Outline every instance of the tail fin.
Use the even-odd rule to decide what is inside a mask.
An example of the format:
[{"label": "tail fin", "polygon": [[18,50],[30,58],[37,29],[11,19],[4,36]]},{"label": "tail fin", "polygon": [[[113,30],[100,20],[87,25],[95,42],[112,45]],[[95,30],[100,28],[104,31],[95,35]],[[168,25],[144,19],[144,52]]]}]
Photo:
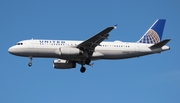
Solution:
[{"label": "tail fin", "polygon": [[148,30],[141,38],[138,42],[141,43],[152,44],[156,44],[160,42],[162,37],[165,24],[166,20],[164,19],[157,19],[155,22]]}]

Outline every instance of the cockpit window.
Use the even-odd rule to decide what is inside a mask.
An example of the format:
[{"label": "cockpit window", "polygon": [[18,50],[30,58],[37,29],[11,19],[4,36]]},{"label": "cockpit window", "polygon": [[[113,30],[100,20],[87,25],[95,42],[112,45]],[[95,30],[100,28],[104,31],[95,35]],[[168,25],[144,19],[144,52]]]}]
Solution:
[{"label": "cockpit window", "polygon": [[15,45],[23,45],[23,43],[18,43]]}]

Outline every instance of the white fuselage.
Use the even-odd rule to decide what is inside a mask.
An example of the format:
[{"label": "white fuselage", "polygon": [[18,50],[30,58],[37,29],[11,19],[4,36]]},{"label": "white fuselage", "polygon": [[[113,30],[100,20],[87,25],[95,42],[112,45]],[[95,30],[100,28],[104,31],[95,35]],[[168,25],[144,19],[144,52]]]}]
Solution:
[{"label": "white fuselage", "polygon": [[[56,58],[69,60],[73,60],[80,61],[82,57],[83,59],[84,57],[84,55],[75,55],[77,56],[68,55],[64,56],[60,54],[59,53],[60,48],[70,47],[74,48],[83,41],[79,41],[61,40],[35,40],[31,39],[33,40],[24,40],[19,42],[14,46],[10,47],[8,51],[13,54],[15,55],[27,57],[37,57],[52,58]],[[93,54],[91,58],[92,60],[103,59],[122,59],[141,56],[155,53],[159,53],[166,50],[169,50],[169,48],[170,47],[166,46],[161,47],[163,48],[153,49],[148,48],[154,44],[147,44],[135,42],[136,43],[124,42],[119,41],[115,41],[113,42],[104,42],[100,43],[100,45],[96,47]]]}]

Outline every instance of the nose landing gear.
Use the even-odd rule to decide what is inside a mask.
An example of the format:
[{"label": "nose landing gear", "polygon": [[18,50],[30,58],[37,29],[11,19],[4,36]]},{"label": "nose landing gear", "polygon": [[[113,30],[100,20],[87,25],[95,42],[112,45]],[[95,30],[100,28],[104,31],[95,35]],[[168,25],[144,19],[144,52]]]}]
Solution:
[{"label": "nose landing gear", "polygon": [[28,64],[29,67],[33,66],[32,65],[32,57],[29,57],[30,61]]},{"label": "nose landing gear", "polygon": [[28,63],[28,66],[31,67],[32,65],[32,63]]}]

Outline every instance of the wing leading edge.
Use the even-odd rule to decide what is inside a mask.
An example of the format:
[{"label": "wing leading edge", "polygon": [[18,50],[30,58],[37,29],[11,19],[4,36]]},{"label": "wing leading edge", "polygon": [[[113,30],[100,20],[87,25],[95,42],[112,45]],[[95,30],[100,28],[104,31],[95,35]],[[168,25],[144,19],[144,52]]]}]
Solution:
[{"label": "wing leading edge", "polygon": [[92,50],[94,50],[96,46],[100,45],[100,43],[106,39],[108,39],[106,38],[110,35],[108,33],[114,29],[114,27],[115,29],[117,25],[109,27],[108,27],[102,31],[90,38],[79,44],[77,47],[78,48],[82,50],[94,51]]}]

